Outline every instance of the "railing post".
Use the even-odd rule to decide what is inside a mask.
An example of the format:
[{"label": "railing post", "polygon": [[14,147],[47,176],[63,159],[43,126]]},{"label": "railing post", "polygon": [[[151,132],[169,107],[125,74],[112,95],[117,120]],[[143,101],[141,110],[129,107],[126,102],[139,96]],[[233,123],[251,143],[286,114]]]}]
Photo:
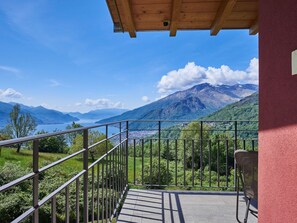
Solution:
[{"label": "railing post", "polygon": [[[237,149],[237,133],[238,135],[237,130],[238,132],[237,127],[237,121],[235,121],[234,124],[234,129],[235,127],[234,132],[234,153]],[[236,191],[237,189],[237,168],[235,160],[235,155],[234,157],[234,171],[235,169],[234,174],[234,187]]]},{"label": "railing post", "polygon": [[237,121],[235,121],[234,124],[235,128],[234,133],[234,139],[235,143],[234,141],[235,145],[233,146],[235,146],[235,150],[237,150],[237,140],[238,132],[237,125]]},{"label": "railing post", "polygon": [[39,212],[37,208],[38,208],[39,187],[39,170],[38,166],[39,154],[39,140],[34,140],[33,143],[33,171],[35,175],[34,174],[33,181],[33,206],[35,209],[33,215],[33,223],[38,223],[39,221]]},{"label": "railing post", "polygon": [[[105,206],[106,206],[105,209],[105,216],[106,214],[105,218],[106,222],[108,222],[109,214],[108,202],[109,198],[108,194],[109,178],[110,176],[108,175],[109,167],[108,169],[109,161],[109,155],[107,155],[106,158],[106,177],[105,181],[106,185],[105,191],[106,195]],[[106,140],[105,144],[106,148],[105,147],[106,151],[106,155],[108,152],[108,124],[106,124],[105,129]]]},{"label": "railing post", "polygon": [[122,122],[120,122],[119,125],[119,132],[120,130],[119,141],[121,147],[122,141]]},{"label": "railing post", "polygon": [[108,153],[108,125],[106,125],[105,136],[106,134],[106,143],[105,141],[106,149],[106,153]]},{"label": "railing post", "polygon": [[53,196],[51,200],[51,219],[52,217],[51,221],[52,223],[56,223],[56,196]]},{"label": "railing post", "polygon": [[159,172],[158,177],[158,182],[159,186],[161,184],[160,179],[161,170],[160,169],[160,164],[161,158],[160,160],[161,146],[161,122],[159,119],[158,124],[158,174]]},{"label": "railing post", "polygon": [[84,205],[84,213],[83,217],[84,223],[88,223],[88,130],[83,130],[83,147],[85,150],[83,154],[83,169],[85,170],[84,177],[84,187],[83,191]]},{"label": "railing post", "polygon": [[203,161],[203,156],[202,152],[203,148],[203,121],[200,121],[200,160],[199,158],[200,162],[200,184],[201,188],[203,185],[203,181],[202,177],[203,177],[202,171]]},{"label": "railing post", "polygon": [[126,121],[126,184],[128,184],[128,155],[129,157],[128,151],[129,141],[128,143],[129,139],[129,121]]}]

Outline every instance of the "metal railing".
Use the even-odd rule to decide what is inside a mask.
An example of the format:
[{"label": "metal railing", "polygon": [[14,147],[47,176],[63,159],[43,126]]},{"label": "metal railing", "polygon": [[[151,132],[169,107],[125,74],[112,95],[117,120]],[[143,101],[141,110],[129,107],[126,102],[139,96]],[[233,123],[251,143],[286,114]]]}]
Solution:
[{"label": "metal railing", "polygon": [[[129,185],[164,188],[166,186],[183,187],[210,190],[217,189],[222,190],[235,189],[236,175],[236,169],[233,155],[235,150],[240,149],[257,150],[257,122],[253,121],[173,121],[131,120],[104,124],[52,133],[32,136],[4,141],[0,141],[0,148],[27,142],[32,142],[33,156],[32,172],[8,183],[0,186],[0,194],[8,191],[25,181],[32,180],[32,207],[19,216],[12,220],[12,222],[20,222],[31,217],[33,222],[39,222],[39,209],[46,205],[50,204],[51,216],[51,222],[57,222],[57,195],[65,194],[65,222],[86,222],[103,221],[108,222],[117,217]],[[82,133],[83,145],[80,150],[61,159],[43,167],[39,167],[39,141],[45,138],[74,133]],[[72,158],[78,157],[82,155],[82,170],[53,191],[49,192],[45,197],[40,198],[39,189],[40,174]],[[89,145],[89,131],[98,128],[104,128],[105,139]],[[90,163],[88,154],[99,145],[105,145],[106,150],[103,156]],[[70,187],[75,187],[75,207],[71,211],[70,198]],[[116,127],[117,133],[109,134],[109,127]],[[109,141],[113,144],[112,148],[108,148]],[[81,193],[83,198],[80,203]]]},{"label": "metal railing", "polygon": [[[0,193],[3,193],[28,180],[33,180],[33,188],[32,192],[33,202],[32,207],[16,218],[11,222],[20,222],[27,219],[32,215],[32,222],[39,223],[39,209],[47,203],[51,203],[51,222],[57,222],[56,209],[57,205],[56,200],[57,195],[64,191],[65,195],[65,222],[70,222],[69,188],[74,184],[75,190],[75,210],[74,210],[76,222],[87,222],[101,219],[107,222],[117,215],[120,203],[123,199],[124,195],[128,188],[127,161],[127,151],[128,121],[123,122],[111,123],[106,124],[80,128],[47,134],[38,135],[16,139],[0,141],[0,147],[9,146],[32,141],[33,143],[33,165],[32,172],[0,187]],[[45,138],[68,134],[75,132],[80,132],[83,136],[83,148],[76,152],[44,167],[39,168],[39,141]],[[81,154],[83,157],[82,161],[83,165],[82,170],[62,185],[41,199],[39,199],[39,176],[45,171]],[[109,151],[107,148],[105,154],[89,165],[89,152],[96,146],[100,144],[105,144],[108,149],[107,142],[113,140],[114,146]],[[105,127],[105,134],[106,138],[89,146],[88,140],[89,130],[102,127]],[[108,137],[108,127],[117,125],[119,132]],[[80,216],[80,204],[79,204],[81,189],[83,194],[83,216]],[[80,181],[83,181],[83,187],[80,189]],[[89,182],[89,175],[91,171],[91,182]],[[94,183],[96,171],[97,183]],[[97,203],[95,205],[95,197]],[[91,197],[89,194],[91,191]]]},{"label": "metal railing", "polygon": [[185,187],[188,189],[211,190],[235,190],[236,174],[236,168],[234,160],[234,151],[238,149],[253,150],[257,150],[258,144],[258,121],[164,121],[138,120],[129,122],[129,136],[128,140],[129,148],[129,168],[133,176],[129,176],[129,183],[133,185],[162,188],[167,187]]}]

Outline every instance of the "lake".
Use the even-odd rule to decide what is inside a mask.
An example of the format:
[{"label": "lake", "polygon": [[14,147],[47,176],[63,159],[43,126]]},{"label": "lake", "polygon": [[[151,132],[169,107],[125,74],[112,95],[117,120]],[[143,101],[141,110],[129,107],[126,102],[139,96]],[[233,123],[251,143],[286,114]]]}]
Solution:
[{"label": "lake", "polygon": [[[56,131],[61,131],[66,130],[66,128],[67,126],[72,124],[72,122],[68,123],[60,124],[47,124],[37,125],[36,130],[36,132],[43,130],[50,133]],[[95,120],[80,120],[75,123],[78,123],[85,127],[96,125]],[[110,135],[114,134],[119,133],[119,129],[115,127],[111,126],[109,126],[108,129],[108,134]],[[94,130],[98,130],[100,132],[105,133],[105,126],[98,128],[94,128]]]}]

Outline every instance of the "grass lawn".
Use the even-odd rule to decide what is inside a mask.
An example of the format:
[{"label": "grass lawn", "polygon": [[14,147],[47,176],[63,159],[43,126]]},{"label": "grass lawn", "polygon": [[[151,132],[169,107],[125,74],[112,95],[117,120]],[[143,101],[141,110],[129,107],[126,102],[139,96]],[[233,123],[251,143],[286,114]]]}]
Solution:
[{"label": "grass lawn", "polygon": [[[28,169],[27,173],[31,172],[33,163],[32,150],[22,149],[18,154],[15,148],[2,148],[1,152],[0,161],[0,170],[5,162],[9,162],[18,163],[22,168]],[[62,171],[68,174],[73,173],[77,173],[81,171],[83,167],[83,163],[81,159],[77,158],[72,158],[55,167],[52,167],[60,171]],[[39,152],[39,166],[40,168],[51,163],[67,156],[69,154],[51,153],[45,153]],[[129,173],[129,182],[133,182],[134,172],[133,163],[134,161],[133,157],[129,157],[128,163],[130,164],[128,169]],[[138,175],[141,174],[141,158],[136,158],[136,172]],[[149,159],[145,157],[144,162],[145,165],[149,163]],[[89,164],[93,163],[89,159]],[[95,172],[97,172],[97,168],[95,168]]]},{"label": "grass lawn", "polygon": [[[23,149],[17,154],[16,149],[12,148],[2,148],[0,159],[0,170],[6,161],[7,162],[19,163],[22,168],[26,169],[28,173],[32,171],[32,150]],[[65,175],[65,179],[69,179],[69,175],[75,175],[83,169],[83,164],[82,159],[78,158],[72,158],[52,168],[60,175]],[[44,153],[40,152],[39,155],[39,166],[42,167],[60,159],[68,155],[67,154],[49,153]],[[142,157],[135,157],[135,181],[138,185],[142,183]],[[128,174],[129,179],[129,183],[134,183],[134,157],[129,157]],[[177,188],[183,188],[183,172],[182,168],[179,163],[178,176],[178,185],[182,186]],[[175,173],[175,165],[173,160],[169,164],[169,170]],[[150,164],[150,157],[144,157],[143,164],[144,162],[144,167]],[[186,170],[187,177],[188,181],[191,177],[191,170]],[[208,178],[203,183],[203,187],[208,187]],[[196,179],[197,186],[199,186],[199,179]],[[172,184],[175,184],[175,179],[171,179],[173,180]],[[89,159],[89,165],[93,162]],[[217,182],[213,182],[213,186],[215,186]],[[220,186],[222,186],[226,183],[222,182]],[[101,161],[100,164],[101,166],[104,161]],[[95,175],[97,171],[97,168],[95,168]],[[197,172],[194,174],[198,176]],[[213,175],[214,179],[217,177]],[[174,173],[172,176],[174,177]],[[224,179],[221,180],[224,181]]]},{"label": "grass lawn", "polygon": [[[2,167],[6,161],[7,162],[19,163],[21,167],[28,170],[32,169],[33,161],[32,154],[32,150],[23,149],[18,153],[17,153],[15,148],[2,148],[0,159],[0,167]],[[66,154],[48,153],[44,153],[40,152],[39,155],[39,167],[42,167],[48,164],[58,160],[68,155]],[[67,173],[79,171],[82,169],[82,162],[77,159],[73,158],[61,164],[58,166],[62,169]]]}]

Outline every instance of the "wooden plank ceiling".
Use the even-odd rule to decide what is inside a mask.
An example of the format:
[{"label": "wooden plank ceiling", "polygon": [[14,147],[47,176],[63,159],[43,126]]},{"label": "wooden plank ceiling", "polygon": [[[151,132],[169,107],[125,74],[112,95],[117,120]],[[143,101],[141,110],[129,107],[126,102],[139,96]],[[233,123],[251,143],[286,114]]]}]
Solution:
[{"label": "wooden plank ceiling", "polygon": [[250,29],[250,34],[254,35],[258,33],[258,0],[106,0],[114,25],[114,32],[129,32],[130,37],[136,37],[136,32],[141,31],[169,31],[170,36],[175,36],[178,30],[210,30],[210,35],[217,35],[221,29]]}]

